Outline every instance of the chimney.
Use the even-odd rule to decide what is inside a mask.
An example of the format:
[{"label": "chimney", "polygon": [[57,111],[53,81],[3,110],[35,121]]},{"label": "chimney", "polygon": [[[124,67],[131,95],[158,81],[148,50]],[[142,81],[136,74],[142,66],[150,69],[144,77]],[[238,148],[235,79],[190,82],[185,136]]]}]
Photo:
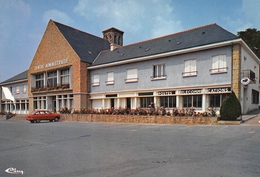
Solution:
[{"label": "chimney", "polygon": [[105,39],[109,41],[110,43],[110,50],[112,51],[119,47],[123,46],[123,34],[124,32],[120,30],[113,27],[102,31],[103,35],[103,39]]}]

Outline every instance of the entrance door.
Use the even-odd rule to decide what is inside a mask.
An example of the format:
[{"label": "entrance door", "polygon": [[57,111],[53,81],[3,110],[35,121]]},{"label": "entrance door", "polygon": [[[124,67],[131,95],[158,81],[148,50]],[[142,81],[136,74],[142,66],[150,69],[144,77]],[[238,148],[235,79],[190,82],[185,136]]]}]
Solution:
[{"label": "entrance door", "polygon": [[52,96],[52,110],[53,112],[57,112],[56,107],[56,96]]},{"label": "entrance door", "polygon": [[126,103],[127,109],[131,109],[131,98],[126,98]]},{"label": "entrance door", "polygon": [[109,104],[111,104],[111,108],[114,108],[114,99],[111,99],[111,103]]}]

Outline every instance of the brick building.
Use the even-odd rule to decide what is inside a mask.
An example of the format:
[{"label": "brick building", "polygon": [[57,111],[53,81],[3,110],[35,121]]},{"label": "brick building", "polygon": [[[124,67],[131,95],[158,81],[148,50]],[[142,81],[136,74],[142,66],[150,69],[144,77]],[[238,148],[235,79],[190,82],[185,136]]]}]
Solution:
[{"label": "brick building", "polygon": [[54,21],[50,20],[30,66],[28,72],[28,87],[30,91],[29,94],[29,110],[40,109],[45,109],[57,111],[62,107],[65,107],[77,109],[85,108],[89,107],[89,76],[86,68],[90,65],[100,52],[100,51],[108,49],[110,45],[108,41],[98,37],[76,29],[67,26]]}]

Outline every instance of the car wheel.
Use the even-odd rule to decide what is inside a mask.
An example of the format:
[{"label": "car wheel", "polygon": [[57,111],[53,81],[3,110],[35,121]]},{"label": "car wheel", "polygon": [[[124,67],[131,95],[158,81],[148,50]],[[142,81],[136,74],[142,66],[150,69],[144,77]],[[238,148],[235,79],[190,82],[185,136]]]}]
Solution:
[{"label": "car wheel", "polygon": [[54,121],[57,122],[59,121],[59,118],[57,117],[55,117]]},{"label": "car wheel", "polygon": [[34,121],[32,120],[29,121],[32,123],[34,123]]},{"label": "car wheel", "polygon": [[39,123],[40,123],[40,120],[37,120],[34,122]]}]

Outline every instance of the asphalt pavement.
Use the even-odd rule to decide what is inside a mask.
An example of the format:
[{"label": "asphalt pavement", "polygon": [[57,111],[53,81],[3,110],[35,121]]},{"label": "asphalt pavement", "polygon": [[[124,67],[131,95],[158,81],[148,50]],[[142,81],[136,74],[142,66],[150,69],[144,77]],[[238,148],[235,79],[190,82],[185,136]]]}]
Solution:
[{"label": "asphalt pavement", "polygon": [[[35,124],[22,120],[0,120],[0,177],[18,176],[33,177],[161,177],[159,176],[168,177],[200,177],[204,176],[217,177],[260,177],[260,151],[259,147],[260,127],[251,124],[231,125],[179,125],[137,124],[108,123],[66,122],[44,122]],[[19,174],[14,175],[5,171],[17,172]]]}]

